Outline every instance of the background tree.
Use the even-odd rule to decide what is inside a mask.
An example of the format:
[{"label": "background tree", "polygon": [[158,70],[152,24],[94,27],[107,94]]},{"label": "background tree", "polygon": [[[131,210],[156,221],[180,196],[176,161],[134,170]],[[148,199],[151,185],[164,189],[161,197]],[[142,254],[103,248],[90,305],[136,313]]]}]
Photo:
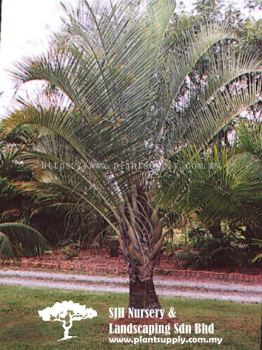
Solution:
[{"label": "background tree", "polygon": [[246,0],[246,7],[252,9],[256,9],[261,10],[262,8],[262,1],[260,0]]},{"label": "background tree", "polygon": [[219,19],[222,17],[222,13],[223,1],[221,0],[197,0],[194,4],[194,8],[196,12],[198,15],[206,17],[210,21]]}]

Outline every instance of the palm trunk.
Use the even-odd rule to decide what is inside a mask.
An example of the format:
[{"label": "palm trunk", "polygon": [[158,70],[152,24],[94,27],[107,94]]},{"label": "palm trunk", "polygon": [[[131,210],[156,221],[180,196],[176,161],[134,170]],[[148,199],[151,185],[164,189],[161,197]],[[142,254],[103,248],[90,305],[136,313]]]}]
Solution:
[{"label": "palm trunk", "polygon": [[129,269],[129,277],[130,281],[129,288],[129,307],[139,309],[157,309],[161,308],[155,289],[153,279],[153,267],[150,276],[148,279],[142,281],[131,266]]},{"label": "palm trunk", "polygon": [[123,255],[129,266],[130,289],[129,290],[129,307],[140,309],[159,309],[160,306],[153,282],[153,269],[160,256],[163,239],[162,234],[162,222],[159,217],[157,209],[153,210],[150,205],[145,191],[133,186],[132,198],[131,196],[130,205],[123,209],[124,217],[130,222],[119,222],[121,236],[120,245]]}]

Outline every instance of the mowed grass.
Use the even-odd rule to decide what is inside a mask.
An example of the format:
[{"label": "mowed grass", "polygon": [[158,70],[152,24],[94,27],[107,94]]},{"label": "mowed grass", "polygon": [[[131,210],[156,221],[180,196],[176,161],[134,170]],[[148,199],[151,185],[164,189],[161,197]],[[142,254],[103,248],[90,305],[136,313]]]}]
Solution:
[{"label": "mowed grass", "polygon": [[[261,305],[251,304],[242,304],[226,302],[161,298],[162,307],[167,309],[171,307],[176,308],[178,321],[193,324],[194,322],[215,323],[215,337],[223,337],[222,345],[159,345],[145,345],[110,344],[108,340],[108,307],[121,307],[127,305],[127,295],[117,294],[94,294],[82,292],[50,290],[0,286],[0,350],[7,350],[81,350],[106,350],[135,349],[140,350],[183,349],[187,350],[194,349],[208,350],[212,349],[243,350],[260,350]],[[56,301],[72,300],[96,309],[98,313],[98,317],[91,320],[86,320],[78,322],[74,322],[69,334],[79,336],[63,342],[57,342],[63,335],[63,330],[60,322],[44,322],[38,315],[38,310],[52,306]]]}]

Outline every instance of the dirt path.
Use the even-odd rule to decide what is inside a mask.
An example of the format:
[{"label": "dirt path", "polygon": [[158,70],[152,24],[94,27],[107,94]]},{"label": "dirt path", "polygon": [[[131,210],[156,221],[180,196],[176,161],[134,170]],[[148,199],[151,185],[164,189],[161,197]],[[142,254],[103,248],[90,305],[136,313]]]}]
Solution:
[{"label": "dirt path", "polygon": [[[33,271],[7,270],[0,270],[0,285],[14,285],[38,288],[44,288],[85,291],[94,292],[128,293],[128,279],[124,277],[115,277],[87,275]],[[253,285],[221,282],[217,282],[180,280],[175,280],[168,278],[155,277],[155,283],[158,294],[162,296],[173,297],[191,298],[196,299],[212,299],[228,301],[252,303],[262,303],[262,285]]]}]

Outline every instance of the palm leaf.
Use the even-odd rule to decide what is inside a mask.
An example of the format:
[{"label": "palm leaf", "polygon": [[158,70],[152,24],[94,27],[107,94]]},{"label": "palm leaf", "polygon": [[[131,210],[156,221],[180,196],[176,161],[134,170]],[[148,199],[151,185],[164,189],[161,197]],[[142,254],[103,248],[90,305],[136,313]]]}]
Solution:
[{"label": "palm leaf", "polygon": [[43,236],[39,232],[33,228],[29,226],[25,225],[21,223],[0,223],[0,257],[3,259],[14,257],[19,257],[22,255],[28,256],[41,254],[47,247],[47,243]]},{"label": "palm leaf", "polygon": [[262,213],[261,209],[262,197],[262,163],[257,161],[256,157],[246,153],[239,153],[229,157],[224,150],[223,157],[219,157],[215,147],[212,154],[203,155],[194,148],[189,148],[189,150],[181,152],[178,156],[174,173],[166,174],[163,180],[163,188],[166,187],[161,200],[161,204],[168,207],[173,205],[182,212],[190,213],[197,212],[201,220],[207,224],[211,222],[218,222],[225,220],[236,223],[249,224],[259,227],[262,222]]}]

